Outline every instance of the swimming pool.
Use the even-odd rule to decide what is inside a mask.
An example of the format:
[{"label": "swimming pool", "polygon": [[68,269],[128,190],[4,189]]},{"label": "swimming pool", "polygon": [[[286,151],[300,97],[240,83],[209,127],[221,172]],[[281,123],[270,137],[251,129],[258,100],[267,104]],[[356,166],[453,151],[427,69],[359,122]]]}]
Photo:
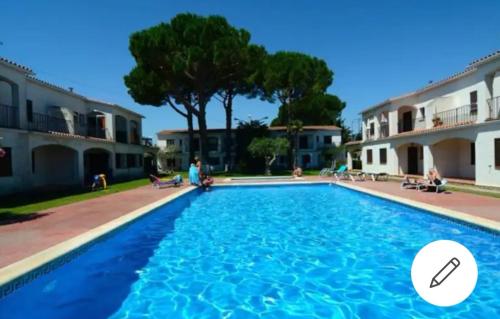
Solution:
[{"label": "swimming pool", "polygon": [[[319,185],[215,187],[211,192],[191,192],[158,209],[84,249],[79,255],[63,265],[23,286],[0,300],[0,318],[259,318],[464,318],[493,318],[499,316],[500,278],[500,243],[498,235],[470,227],[408,207],[337,186]],[[440,308],[427,304],[414,291],[410,277],[411,263],[418,250],[426,244],[437,239],[455,240],[469,248],[478,262],[479,276],[475,291],[464,303],[450,308]]]}]

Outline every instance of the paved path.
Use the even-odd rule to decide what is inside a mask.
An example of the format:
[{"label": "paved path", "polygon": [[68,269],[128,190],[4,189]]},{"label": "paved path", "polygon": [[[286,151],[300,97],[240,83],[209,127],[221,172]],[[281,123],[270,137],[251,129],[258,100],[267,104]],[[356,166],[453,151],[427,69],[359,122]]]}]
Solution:
[{"label": "paved path", "polygon": [[[173,188],[158,190],[153,190],[149,185],[135,189],[47,210],[40,213],[49,213],[49,215],[36,219],[20,223],[0,226],[0,268],[80,234],[134,210],[161,199],[183,188]],[[386,193],[482,217],[500,222],[500,199],[464,193],[425,193],[414,190],[408,190],[400,189],[399,183],[393,182],[354,182],[356,186],[364,187]],[[306,177],[307,181],[328,180],[315,177]],[[217,179],[216,183],[225,184],[222,179]]]},{"label": "paved path", "polygon": [[5,225],[0,225],[0,268],[50,247],[67,239],[71,238],[153,202],[157,201],[183,188],[176,188],[152,189],[150,185],[134,189],[92,199],[50,209],[39,213],[46,213],[50,215],[20,223]]}]

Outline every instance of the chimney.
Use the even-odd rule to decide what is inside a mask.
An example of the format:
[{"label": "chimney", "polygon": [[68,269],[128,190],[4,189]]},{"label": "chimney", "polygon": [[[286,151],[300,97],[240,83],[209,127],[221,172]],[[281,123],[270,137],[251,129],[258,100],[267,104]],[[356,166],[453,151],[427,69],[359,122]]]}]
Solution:
[{"label": "chimney", "polygon": [[71,92],[75,91],[74,90],[74,88],[72,87],[70,87],[67,89]]}]

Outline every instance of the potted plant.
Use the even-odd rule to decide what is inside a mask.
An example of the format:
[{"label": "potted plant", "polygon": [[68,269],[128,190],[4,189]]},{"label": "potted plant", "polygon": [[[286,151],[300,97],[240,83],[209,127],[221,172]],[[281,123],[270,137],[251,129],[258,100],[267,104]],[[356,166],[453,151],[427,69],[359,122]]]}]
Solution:
[{"label": "potted plant", "polygon": [[441,121],[440,117],[436,117],[432,119],[434,126],[435,127],[439,126],[443,124],[442,119]]}]

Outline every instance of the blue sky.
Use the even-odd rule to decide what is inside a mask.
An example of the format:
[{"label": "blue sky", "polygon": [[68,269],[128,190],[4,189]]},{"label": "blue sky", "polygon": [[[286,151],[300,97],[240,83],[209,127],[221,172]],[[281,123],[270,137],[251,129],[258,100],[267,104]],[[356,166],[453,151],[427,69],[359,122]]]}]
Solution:
[{"label": "blue sky", "polygon": [[[430,80],[438,80],[464,68],[470,61],[500,48],[500,26],[499,22],[500,0],[459,1],[440,0],[319,1],[301,0],[247,1],[127,0],[37,1],[17,0],[3,2],[0,14],[0,55],[32,67],[39,77],[65,87],[74,87],[76,92],[96,98],[114,102],[146,115],[143,135],[152,136],[161,129],[185,127],[184,119],[166,107],[159,108],[137,105],[128,95],[122,79],[135,63],[128,50],[128,38],[131,33],[168,20],[178,13],[191,12],[203,15],[216,14],[223,15],[234,25],[251,31],[253,43],[262,44],[271,52],[279,50],[301,51],[324,59],[335,73],[333,85],[327,90],[348,102],[344,113],[347,123],[359,117],[359,110],[388,98],[423,86]],[[269,116],[272,120],[279,106],[242,98],[236,101],[235,116],[240,118]],[[221,106],[214,102],[208,107],[208,127],[224,127],[224,114]]]}]

